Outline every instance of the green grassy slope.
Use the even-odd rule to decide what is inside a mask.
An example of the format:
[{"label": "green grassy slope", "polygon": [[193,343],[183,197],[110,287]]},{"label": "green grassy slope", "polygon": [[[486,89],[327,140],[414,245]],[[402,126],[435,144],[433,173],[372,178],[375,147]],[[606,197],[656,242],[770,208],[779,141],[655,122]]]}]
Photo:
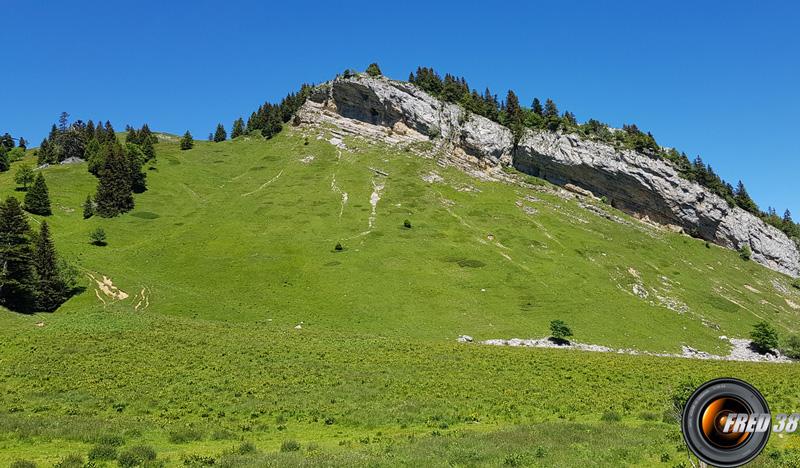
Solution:
[{"label": "green grassy slope", "polygon": [[[265,451],[275,451],[287,439],[301,440],[301,453],[270,455],[274,463],[298,463],[305,457],[320,463],[392,463],[389,452],[411,464],[429,450],[457,463],[503,463],[511,453],[532,464],[542,454],[567,466],[589,458],[594,448],[586,440],[577,450],[530,446],[530,437],[547,427],[566,434],[595,427],[604,411],[619,412],[618,438],[600,449],[609,460],[645,465],[679,457],[676,425],[659,422],[676,382],[725,375],[745,377],[766,392],[773,408],[795,411],[797,371],[790,365],[726,363],[560,351],[498,348],[454,343],[460,333],[480,339],[545,336],[550,319],[560,318],[572,325],[576,341],[651,351],[679,352],[682,344],[724,355],[728,349],[718,335],[745,336],[754,322],[765,318],[787,333],[796,327],[800,296],[785,277],[739,258],[737,254],[687,237],[651,229],[619,213],[629,224],[608,221],[552,194],[515,185],[478,180],[407,151],[350,141],[344,152],[323,141],[288,130],[272,140],[246,139],[216,144],[198,142],[194,150],[181,152],[175,142],[158,144],[158,160],[148,172],[149,191],[136,197],[136,211],[114,219],[81,219],[81,204],[97,183],[82,164],[45,169],[55,213],[49,218],[59,251],[81,269],[87,289],[54,314],[20,315],[0,310],[0,393],[0,463],[24,457],[50,463],[67,453],[86,453],[102,434],[119,434],[127,444],[148,443],[171,465],[189,453],[217,456],[246,438]],[[88,275],[112,280],[129,297],[112,301]],[[89,246],[88,233],[100,225],[108,232],[108,247]],[[0,175],[0,195],[13,194],[13,170]],[[513,431],[508,449],[497,450],[495,430]],[[434,170],[445,180],[430,184],[420,177]],[[376,185],[383,185],[373,216],[370,199]],[[649,291],[644,300],[633,293],[634,283]],[[795,445],[792,439],[773,442],[777,448]],[[679,304],[680,313],[659,303]]]}]

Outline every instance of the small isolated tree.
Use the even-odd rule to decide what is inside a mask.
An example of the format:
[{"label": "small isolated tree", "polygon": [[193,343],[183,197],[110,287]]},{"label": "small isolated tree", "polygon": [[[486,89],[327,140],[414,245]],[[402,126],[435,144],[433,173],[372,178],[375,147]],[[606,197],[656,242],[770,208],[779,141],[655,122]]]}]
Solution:
[{"label": "small isolated tree", "polygon": [[777,331],[766,321],[763,321],[756,324],[750,334],[752,345],[756,350],[762,353],[772,352],[772,349],[777,348],[779,344]]},{"label": "small isolated tree", "polygon": [[105,231],[100,227],[91,232],[89,237],[90,239],[90,243],[97,246],[103,246],[107,245],[107,239]]},{"label": "small isolated tree", "polygon": [[31,213],[45,216],[51,214],[51,208],[48,189],[43,175],[40,171],[37,175],[33,184],[26,194],[24,200],[25,210]]},{"label": "small isolated tree", "polygon": [[114,142],[104,146],[103,153],[103,165],[100,170],[97,191],[95,198],[97,205],[96,213],[103,217],[112,217],[134,209],[133,190],[131,175],[131,165],[125,152],[119,143]]},{"label": "small isolated tree", "polygon": [[749,245],[745,244],[740,247],[739,252],[740,257],[745,261],[749,261],[752,257],[752,251]]},{"label": "small isolated tree", "polygon": [[216,142],[221,142],[226,140],[227,138],[227,134],[225,130],[223,125],[220,123],[217,127],[213,136],[213,141]]},{"label": "small isolated tree", "polygon": [[382,73],[377,63],[372,63],[367,67],[366,72],[367,74],[372,77],[377,77],[382,75]]},{"label": "small isolated tree", "polygon": [[27,190],[29,185],[33,182],[35,178],[35,174],[33,170],[30,165],[26,164],[22,164],[17,170],[15,177],[15,181],[18,186],[22,186],[23,190]]},{"label": "small isolated tree", "polygon": [[20,137],[18,141],[18,147],[24,150],[28,149],[27,148],[27,144],[28,142],[22,137]]},{"label": "small isolated tree", "polygon": [[409,229],[413,226],[412,225],[410,221],[411,220],[406,219],[405,221],[404,219],[404,227],[408,229]]},{"label": "small isolated tree", "polygon": [[550,324],[551,339],[555,342],[560,344],[563,343],[568,343],[567,338],[573,336],[572,330],[568,327],[566,323],[561,320],[552,320]]},{"label": "small isolated tree", "polygon": [[194,142],[193,138],[190,132],[187,130],[183,136],[180,142],[180,146],[181,150],[189,150],[193,148]]},{"label": "small isolated tree", "polygon": [[87,219],[91,218],[94,214],[94,202],[91,195],[87,195],[87,197],[83,205],[83,219]]},{"label": "small isolated tree", "polygon": [[241,117],[234,121],[231,133],[231,139],[234,139],[244,134],[244,123],[242,118]]},{"label": "small isolated tree", "polygon": [[342,243],[338,242],[337,243],[335,246],[335,250],[338,251],[342,251],[343,249]]}]

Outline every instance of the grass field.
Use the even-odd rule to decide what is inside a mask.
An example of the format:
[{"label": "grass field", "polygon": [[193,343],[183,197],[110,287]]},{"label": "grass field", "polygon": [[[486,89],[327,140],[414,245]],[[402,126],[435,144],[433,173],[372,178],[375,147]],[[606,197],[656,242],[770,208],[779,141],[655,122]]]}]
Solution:
[{"label": "grass field", "polygon": [[[627,220],[625,224],[607,220],[550,193],[510,184],[480,181],[404,150],[351,141],[343,150],[292,129],[267,142],[255,138],[215,144],[198,141],[194,150],[180,151],[175,141],[158,144],[158,160],[148,172],[148,192],[136,196],[136,210],[119,218],[82,220],[81,204],[97,183],[82,164],[45,168],[54,214],[49,219],[59,251],[82,271],[86,290],[52,314],[21,315],[0,310],[0,464],[25,459],[49,467],[71,453],[86,457],[113,446],[118,458],[135,446],[148,445],[156,451],[156,464],[200,466],[211,458],[223,466],[348,465],[676,465],[686,460],[677,423],[663,421],[673,392],[681,384],[722,376],[744,377],[764,392],[773,411],[798,411],[797,371],[795,365],[718,362],[554,350],[505,348],[455,343],[461,333],[483,339],[545,337],[550,320],[565,319],[580,342],[658,352],[680,352],[682,344],[722,355],[729,350],[720,336],[745,337],[756,321],[768,319],[784,334],[796,331],[800,291],[790,288],[788,278],[742,259],[734,252],[646,226],[597,202],[599,207]],[[794,464],[800,443],[795,436],[773,437],[762,464]],[[93,281],[105,276],[128,297],[112,299]],[[90,246],[87,235],[99,225],[108,233],[108,247]],[[0,196],[14,195],[14,163],[11,172],[0,174]],[[444,179],[432,184],[421,178],[433,170]]]}]

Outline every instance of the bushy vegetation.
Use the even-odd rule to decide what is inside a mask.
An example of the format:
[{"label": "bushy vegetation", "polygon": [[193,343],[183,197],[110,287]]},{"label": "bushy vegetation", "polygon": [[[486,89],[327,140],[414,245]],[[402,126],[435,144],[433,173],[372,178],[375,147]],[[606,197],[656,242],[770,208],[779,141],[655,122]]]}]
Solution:
[{"label": "bushy vegetation", "polygon": [[553,340],[560,343],[568,343],[568,338],[573,336],[573,332],[567,325],[564,321],[558,319],[550,322],[550,335]]},{"label": "bushy vegetation", "polygon": [[576,133],[586,138],[607,143],[621,149],[633,150],[651,157],[664,159],[672,163],[682,177],[698,183],[724,199],[732,206],[737,206],[759,217],[765,222],[781,230],[791,238],[800,238],[800,224],[794,222],[788,209],[781,218],[771,206],[763,213],[749,195],[741,180],[735,188],[724,180],[699,155],[690,161],[688,155],[673,148],[665,148],[659,145],[651,133],[642,131],[634,124],[624,124],[622,130],[616,130],[597,120],[591,118],[582,124],[578,123],[574,114],[568,111],[560,112],[555,102],[547,98],[544,105],[535,97],[530,107],[522,106],[514,90],[508,90],[505,100],[501,100],[487,88],[482,94],[470,87],[465,78],[446,74],[443,79],[433,68],[418,67],[416,73],[410,73],[408,80],[427,92],[445,101],[461,105],[466,111],[480,115],[510,128],[518,144],[526,128],[531,129]]},{"label": "bushy vegetation", "polygon": [[778,334],[774,327],[765,321],[763,321],[756,324],[750,334],[753,346],[762,353],[772,352],[772,350],[778,348],[779,344]]}]

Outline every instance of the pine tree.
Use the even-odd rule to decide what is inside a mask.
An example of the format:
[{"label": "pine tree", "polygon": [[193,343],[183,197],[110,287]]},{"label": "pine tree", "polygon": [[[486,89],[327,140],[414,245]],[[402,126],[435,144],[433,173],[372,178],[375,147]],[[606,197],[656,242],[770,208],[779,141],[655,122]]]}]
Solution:
[{"label": "pine tree", "polygon": [[558,118],[559,112],[556,105],[553,100],[547,99],[545,103],[544,110],[544,116],[548,118]]},{"label": "pine tree", "polygon": [[91,218],[94,214],[94,203],[92,199],[91,195],[87,195],[87,198],[83,205],[83,219],[87,219]]},{"label": "pine tree", "polygon": [[[141,170],[146,159],[146,156],[139,145],[131,144],[126,144],[125,153],[129,168],[129,176],[133,193],[142,193],[147,190],[146,183],[146,174]],[[145,143],[149,143],[149,141],[145,139]]]},{"label": "pine tree", "polygon": [[25,210],[31,213],[41,215],[51,215],[51,209],[48,189],[43,175],[40,171],[36,176],[33,184],[26,193],[24,201]]},{"label": "pine tree", "polygon": [[33,264],[30,231],[25,215],[17,199],[10,196],[4,203],[0,203],[0,304],[12,310],[23,312],[29,312],[34,309],[36,300],[35,273]]},{"label": "pine tree", "polygon": [[95,200],[97,205],[96,212],[103,217],[112,217],[131,210],[134,206],[131,177],[130,176],[130,164],[123,148],[118,143],[114,142],[105,146],[103,152],[103,165],[99,173],[99,180]]},{"label": "pine tree", "polygon": [[190,132],[187,130],[181,140],[180,145],[181,150],[188,150],[193,148],[194,143],[193,138]]},{"label": "pine tree", "polygon": [[35,174],[33,170],[29,164],[23,164],[19,166],[15,175],[15,179],[16,184],[23,187],[23,190],[27,190],[29,185],[33,182],[35,178]]},{"label": "pine tree", "polygon": [[28,149],[27,148],[27,141],[22,137],[19,138],[18,146],[24,150]]},{"label": "pine tree", "polygon": [[752,199],[749,195],[742,181],[740,179],[734,192],[734,200],[736,205],[749,212],[754,214],[758,214],[759,210],[757,205]]},{"label": "pine tree", "polygon": [[234,121],[231,134],[231,139],[234,139],[244,134],[244,123],[242,118],[238,118],[238,119]]},{"label": "pine tree", "polygon": [[97,176],[103,164],[103,149],[98,139],[92,138],[86,146],[85,152],[84,154],[87,161],[87,167],[89,172],[94,175]]},{"label": "pine tree", "polygon": [[51,238],[48,224],[45,220],[41,226],[34,251],[33,260],[37,281],[37,309],[47,311],[53,311],[67,299],[69,294],[67,284],[59,267],[55,247]]},{"label": "pine tree", "polygon": [[372,63],[367,67],[366,72],[367,74],[372,77],[377,77],[382,75],[382,73],[377,63]]},{"label": "pine tree", "polygon": [[532,109],[535,114],[540,116],[544,116],[544,111],[541,103],[539,99],[538,98],[534,98],[532,105]]},{"label": "pine tree", "polygon": [[154,137],[150,137],[144,138],[140,146],[141,147],[141,151],[144,156],[143,162],[154,160],[156,157],[155,147],[153,141]]},{"label": "pine tree", "polygon": [[223,125],[220,123],[217,127],[215,132],[213,136],[213,141],[216,142],[221,142],[226,140],[227,138],[227,134],[225,130]]},{"label": "pine tree", "polygon": [[10,160],[6,149],[0,145],[0,172],[7,172],[10,168]]}]

